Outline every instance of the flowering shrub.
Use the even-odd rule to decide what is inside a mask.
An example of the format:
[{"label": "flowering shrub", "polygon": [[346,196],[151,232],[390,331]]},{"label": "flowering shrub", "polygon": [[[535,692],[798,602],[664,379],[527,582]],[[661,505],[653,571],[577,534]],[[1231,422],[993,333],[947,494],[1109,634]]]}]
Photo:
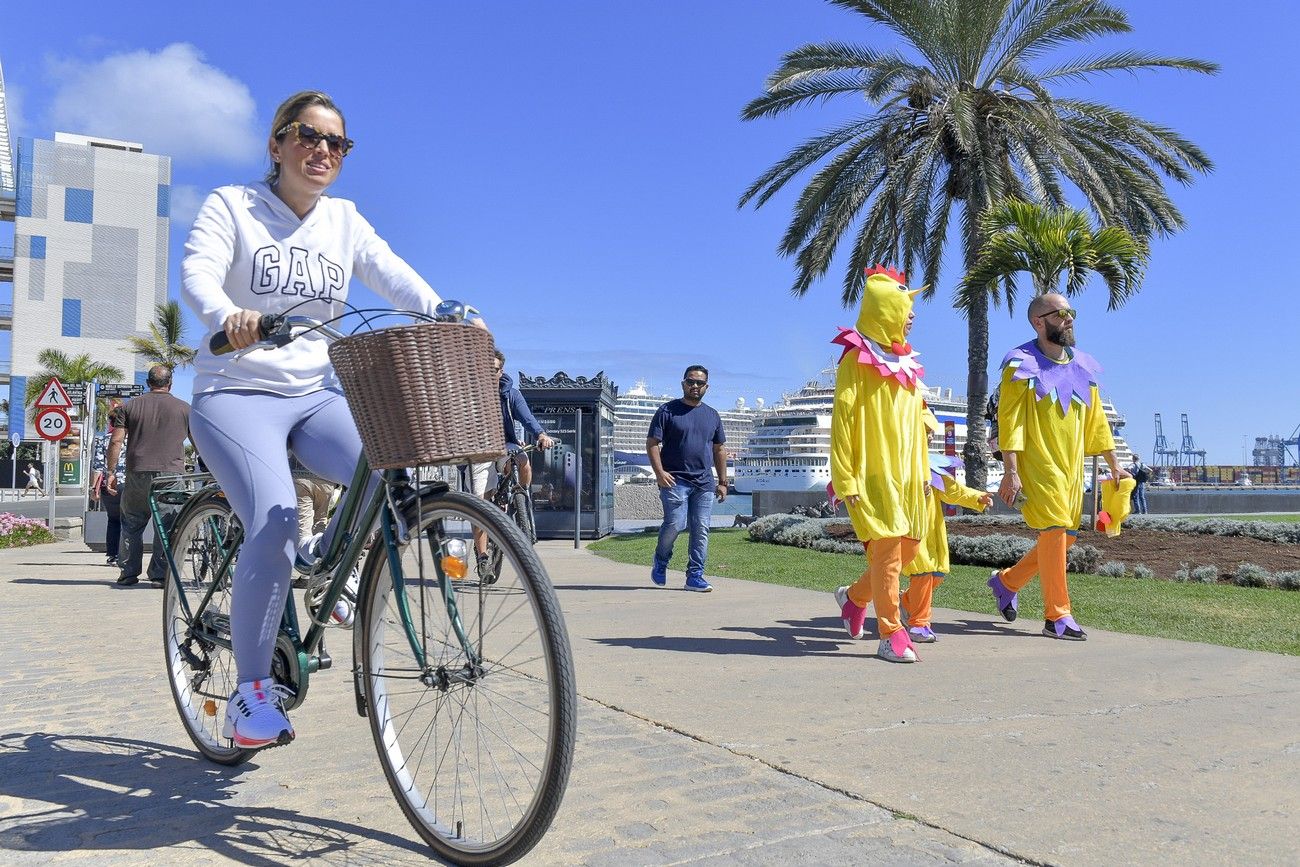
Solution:
[{"label": "flowering shrub", "polygon": [[19,547],[55,541],[45,522],[10,513],[0,513],[0,548]]}]

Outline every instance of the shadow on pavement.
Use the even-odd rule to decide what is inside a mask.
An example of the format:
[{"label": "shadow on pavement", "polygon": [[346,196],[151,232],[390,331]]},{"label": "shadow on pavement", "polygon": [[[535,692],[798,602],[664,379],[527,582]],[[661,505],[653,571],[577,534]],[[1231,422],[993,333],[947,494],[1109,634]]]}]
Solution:
[{"label": "shadow on pavement", "polygon": [[[715,632],[740,633],[756,636],[752,638],[685,636],[649,636],[641,638],[598,638],[593,640],[606,646],[724,655],[742,654],[773,657],[824,656],[851,656],[874,657],[875,645],[851,639],[845,634],[839,619],[827,617],[801,621],[785,620],[772,625],[753,627],[718,627]],[[846,646],[863,648],[863,653],[850,653],[842,649]]]},{"label": "shadow on pavement", "polygon": [[[429,848],[394,835],[351,824],[309,816],[287,809],[226,805],[242,775],[258,766],[253,764],[232,768],[211,764],[196,753],[146,741],[37,732],[0,734],[0,795],[44,803],[40,806],[0,817],[0,851],[61,852],[84,850],[148,850],[174,846],[200,846],[239,863],[266,867],[337,854],[348,864],[383,864],[392,861],[391,847],[434,859]],[[382,844],[355,851],[371,840]]]},{"label": "shadow on pavement", "polygon": [[25,578],[13,579],[10,583],[17,584],[71,586],[116,586],[116,579],[111,575],[101,579],[49,579]]},{"label": "shadow on pavement", "polygon": [[606,585],[584,584],[565,584],[554,586],[557,591],[577,590],[590,591],[640,591],[645,590],[662,591],[666,588],[653,585]]}]

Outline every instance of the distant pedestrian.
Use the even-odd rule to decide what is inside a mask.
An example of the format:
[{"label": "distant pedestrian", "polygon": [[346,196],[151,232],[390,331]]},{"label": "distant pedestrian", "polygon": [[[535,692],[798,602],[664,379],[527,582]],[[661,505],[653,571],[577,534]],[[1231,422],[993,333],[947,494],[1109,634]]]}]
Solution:
[{"label": "distant pedestrian", "polygon": [[[120,549],[121,523],[121,489],[126,479],[126,448],[121,449],[115,467],[110,470],[107,466],[107,455],[112,434],[120,419],[117,412],[120,402],[113,405],[106,431],[97,435],[94,440],[91,468],[92,477],[89,495],[92,501],[99,502],[107,514],[105,533],[106,566],[117,566]],[[109,473],[115,477],[115,490],[110,493],[107,485]]]},{"label": "distant pedestrian", "polygon": [[26,471],[27,481],[24,491],[24,497],[27,491],[33,491],[33,498],[39,498],[44,495],[42,475],[39,469],[35,463],[30,463]]},{"label": "distant pedestrian", "polygon": [[[116,466],[124,441],[129,437],[131,445],[126,461],[126,477],[121,499],[122,534],[119,555],[120,573],[116,583],[125,586],[137,584],[142,570],[144,529],[150,520],[149,493],[154,480],[160,473],[182,473],[185,468],[183,443],[188,436],[189,405],[170,394],[172,369],[162,364],[150,367],[146,381],[149,391],[129,401],[119,410],[121,425],[114,427],[105,466]],[[166,562],[159,544],[154,544],[148,570],[149,579],[160,585],[165,579]],[[107,491],[117,493],[118,484],[116,475],[108,475]]]},{"label": "distant pedestrian", "polygon": [[664,515],[651,573],[653,584],[666,586],[666,573],[676,539],[683,529],[689,529],[689,547],[685,589],[706,593],[714,589],[704,576],[713,501],[724,501],[728,490],[724,428],[718,412],[702,402],[709,383],[707,368],[693,364],[685,370],[682,382],[683,397],[660,406],[651,420],[646,449],[659,486]]},{"label": "distant pedestrian", "polygon": [[1132,494],[1132,513],[1137,514],[1147,514],[1148,510],[1145,489],[1153,474],[1151,468],[1143,463],[1139,456],[1135,456],[1129,471],[1135,480],[1136,484]]}]

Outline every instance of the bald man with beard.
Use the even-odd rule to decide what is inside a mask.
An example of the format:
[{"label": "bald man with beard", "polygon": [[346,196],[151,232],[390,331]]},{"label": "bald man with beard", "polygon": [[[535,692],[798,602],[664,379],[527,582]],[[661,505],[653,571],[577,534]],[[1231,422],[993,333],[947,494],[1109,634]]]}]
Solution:
[{"label": "bald man with beard", "polygon": [[1020,506],[1027,525],[1039,532],[1036,545],[1013,567],[993,572],[988,582],[1000,614],[1009,622],[1018,615],[1018,593],[1036,574],[1041,577],[1045,617],[1044,636],[1081,642],[1087,635],[1072,616],[1066,574],[1066,551],[1077,539],[1083,507],[1083,463],[1085,456],[1102,455],[1116,480],[1129,477],[1116,458],[1112,432],[1103,412],[1099,390],[1100,365],[1091,356],[1075,349],[1074,323],[1078,315],[1062,294],[1048,293],[1032,299],[1027,314],[1036,338],[1008,352],[1002,363],[998,414],[999,442],[1006,470],[998,495],[1008,506]]}]

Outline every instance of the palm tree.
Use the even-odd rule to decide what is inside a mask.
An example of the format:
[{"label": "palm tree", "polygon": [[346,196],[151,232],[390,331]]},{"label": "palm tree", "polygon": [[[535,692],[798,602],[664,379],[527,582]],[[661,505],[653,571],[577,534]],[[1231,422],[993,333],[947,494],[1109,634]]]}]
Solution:
[{"label": "palm tree", "polygon": [[1090,272],[1100,276],[1108,289],[1108,309],[1115,310],[1139,290],[1149,256],[1149,245],[1120,226],[1093,227],[1087,213],[1073,208],[1056,209],[1014,199],[999,203],[981,217],[980,233],[985,243],[973,268],[969,271],[958,292],[959,304],[965,308],[975,305],[980,294],[986,294],[995,306],[1005,299],[1009,311],[1013,310],[1017,289],[1014,275],[1026,271],[1033,280],[1035,296],[1058,290],[1071,298],[1083,292]]},{"label": "palm tree", "polygon": [[184,343],[184,323],[179,302],[170,300],[155,306],[155,320],[149,324],[149,337],[132,335],[127,338],[132,352],[145,358],[154,363],[163,364],[174,369],[191,365],[198,351]]},{"label": "palm tree", "polygon": [[[1199,148],[1173,130],[1102,103],[1052,93],[1060,84],[1084,82],[1100,74],[1167,68],[1214,73],[1215,63],[1128,50],[1058,61],[1059,50],[1132,29],[1123,11],[1101,0],[829,0],[891,30],[907,44],[908,53],[837,42],[807,45],[790,52],[766,81],[764,93],[743,108],[744,120],[775,116],[802,105],[847,95],[876,109],[803,142],[758,178],[739,200],[760,207],[804,170],[824,162],[802,191],[778,251],[796,259],[795,295],[801,295],[828,270],[841,239],[852,231],[841,295],[846,306],[858,301],[865,267],[882,260],[921,275],[934,292],[951,223],[960,231],[963,271],[972,269],[982,247],[981,216],[997,202],[1011,196],[1064,208],[1070,188],[1076,188],[1104,225],[1119,225],[1140,239],[1181,229],[1184,219],[1165,192],[1165,178],[1186,184],[1212,164]],[[968,430],[979,431],[988,387],[988,294],[976,294],[963,309],[968,321]],[[972,484],[982,487],[986,459],[984,437],[969,436],[964,453]]]},{"label": "palm tree", "polygon": [[[70,356],[58,350],[50,348],[41,351],[36,358],[43,369],[28,379],[24,399],[24,406],[31,406],[39,397],[52,378],[56,377],[63,383],[119,381],[125,376],[124,372],[115,366],[94,361],[89,354]],[[96,416],[102,419],[108,411],[108,401],[100,399],[96,404]]]}]

